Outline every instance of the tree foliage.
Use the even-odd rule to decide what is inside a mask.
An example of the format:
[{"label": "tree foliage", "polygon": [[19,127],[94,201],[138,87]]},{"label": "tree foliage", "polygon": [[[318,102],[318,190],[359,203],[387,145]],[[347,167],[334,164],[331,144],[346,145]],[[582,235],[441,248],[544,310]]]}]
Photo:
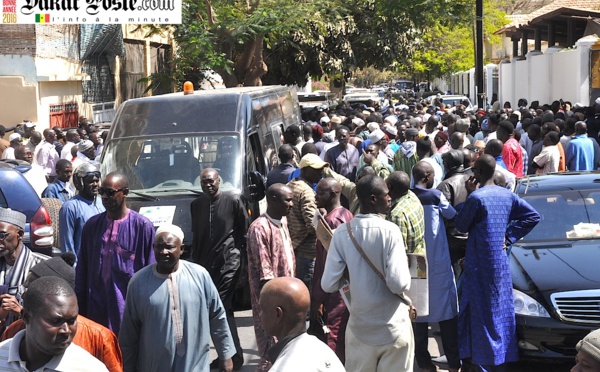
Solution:
[{"label": "tree foliage", "polygon": [[178,47],[169,78],[180,84],[183,80],[190,80],[196,84],[203,80],[209,68],[223,76],[225,86],[259,85],[263,82],[305,84],[308,76],[318,78],[329,76],[341,81],[349,78],[353,70],[370,66],[380,70],[387,69],[396,70],[411,64],[412,56],[423,45],[422,36],[437,27],[441,29],[463,21],[473,0],[233,0],[183,0],[182,24],[174,26],[174,37]]},{"label": "tree foliage", "polygon": [[[468,14],[468,18],[466,22],[443,24],[435,24],[424,33],[419,41],[420,44],[409,67],[411,72],[424,77],[428,74],[432,77],[441,77],[455,72],[467,70],[473,67],[475,63],[474,31],[475,27],[475,2],[473,1]],[[505,13],[499,9],[499,4],[506,0],[484,0],[484,43],[493,44],[501,42],[501,36],[493,34],[496,30],[508,23]],[[483,57],[489,60],[489,56]]]},{"label": "tree foliage", "polygon": [[353,72],[353,82],[356,86],[361,87],[370,87],[381,83],[390,82],[396,75],[394,72],[386,70],[379,70],[372,67],[367,67],[362,69],[358,69]]}]

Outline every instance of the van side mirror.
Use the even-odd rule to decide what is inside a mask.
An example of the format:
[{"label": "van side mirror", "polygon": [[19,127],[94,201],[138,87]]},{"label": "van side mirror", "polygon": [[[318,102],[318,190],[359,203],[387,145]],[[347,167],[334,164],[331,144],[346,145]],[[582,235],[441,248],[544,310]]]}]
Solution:
[{"label": "van side mirror", "polygon": [[249,186],[248,184],[249,198],[250,200],[256,202],[262,200],[265,196],[266,190],[264,181],[263,177],[260,172],[256,171],[249,172]]}]

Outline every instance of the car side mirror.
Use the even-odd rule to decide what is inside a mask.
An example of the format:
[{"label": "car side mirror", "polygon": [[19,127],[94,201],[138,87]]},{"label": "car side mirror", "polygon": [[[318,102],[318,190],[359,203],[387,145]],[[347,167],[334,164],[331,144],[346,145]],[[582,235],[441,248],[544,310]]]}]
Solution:
[{"label": "car side mirror", "polygon": [[249,183],[248,187],[249,195],[249,199],[254,202],[262,200],[265,196],[266,191],[265,184],[263,177],[260,172],[256,171],[249,172]]}]

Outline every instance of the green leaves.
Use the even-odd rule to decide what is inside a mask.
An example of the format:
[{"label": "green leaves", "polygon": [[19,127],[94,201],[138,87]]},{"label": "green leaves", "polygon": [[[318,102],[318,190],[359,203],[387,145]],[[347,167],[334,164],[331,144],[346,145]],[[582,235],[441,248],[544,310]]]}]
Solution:
[{"label": "green leaves", "polygon": [[207,69],[213,69],[223,76],[226,85],[267,83],[303,85],[309,76],[317,78],[327,75],[348,79],[356,68],[372,67],[379,70],[389,69],[409,71],[447,73],[472,62],[472,37],[467,31],[471,29],[474,0],[199,0],[184,0],[183,23],[174,27],[174,37],[178,46],[175,59],[172,64],[171,78],[178,87],[185,80],[192,80],[197,87]]}]

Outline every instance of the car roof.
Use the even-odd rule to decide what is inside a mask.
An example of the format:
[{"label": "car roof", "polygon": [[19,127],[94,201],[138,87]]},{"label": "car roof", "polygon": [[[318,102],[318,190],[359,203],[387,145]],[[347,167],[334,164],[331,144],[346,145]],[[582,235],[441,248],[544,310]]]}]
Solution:
[{"label": "car roof", "polygon": [[587,171],[585,172],[567,172],[553,173],[536,176],[527,176],[519,179],[515,191],[519,194],[523,195],[532,192],[567,190],[569,189],[574,190],[591,189],[600,188],[600,171]]},{"label": "car roof", "polygon": [[463,95],[443,95],[439,98],[443,99],[446,98],[453,99],[458,98],[463,99],[467,99],[469,98]]}]

